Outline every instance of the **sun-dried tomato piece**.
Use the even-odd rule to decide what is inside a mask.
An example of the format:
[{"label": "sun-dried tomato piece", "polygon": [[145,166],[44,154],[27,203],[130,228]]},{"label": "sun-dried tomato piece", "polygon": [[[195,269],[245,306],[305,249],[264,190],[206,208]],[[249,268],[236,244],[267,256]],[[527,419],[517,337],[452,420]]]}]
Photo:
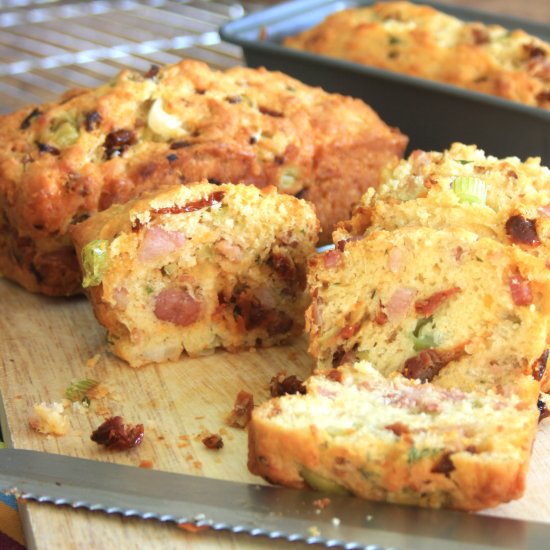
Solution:
[{"label": "sun-dried tomato piece", "polygon": [[346,325],[346,326],[342,328],[338,335],[338,337],[344,339],[348,339],[355,335],[359,331],[361,327],[361,323],[357,323],[350,325]]},{"label": "sun-dried tomato piece", "polygon": [[54,156],[58,156],[60,155],[60,151],[58,148],[51,145],[39,142],[37,144],[38,148],[41,153],[48,153]]},{"label": "sun-dried tomato piece", "polygon": [[279,253],[275,252],[271,252],[270,256],[267,263],[285,280],[292,281],[296,278],[297,272],[295,265],[291,258],[289,256]]},{"label": "sun-dried tomato piece", "polygon": [[136,136],[131,130],[121,129],[110,133],[106,137],[104,144],[106,158],[110,159],[114,157],[123,155],[126,150],[136,142]]},{"label": "sun-dried tomato piece", "polygon": [[129,425],[125,426],[121,416],[116,416],[108,419],[104,422],[91,434],[91,440],[112,450],[126,450],[138,446],[142,441],[144,437],[144,429],[143,424],[138,424],[134,426]]},{"label": "sun-dried tomato piece", "polygon": [[536,230],[536,219],[527,219],[518,214],[510,217],[505,224],[505,229],[507,234],[514,243],[535,247],[541,244],[539,237]]},{"label": "sun-dried tomato piece", "polygon": [[302,381],[296,375],[291,375],[283,378],[284,374],[279,374],[271,379],[270,384],[270,393],[273,398],[287,394],[306,394],[306,389]]},{"label": "sun-dried tomato piece", "polygon": [[229,426],[243,429],[247,426],[251,419],[252,413],[254,406],[253,395],[241,389],[237,395],[233,408],[227,417],[226,422]]},{"label": "sun-dried tomato piece", "polygon": [[40,108],[34,108],[24,119],[20,125],[20,130],[24,130],[29,128],[31,123],[34,118],[41,115],[43,113],[38,109]]},{"label": "sun-dried tomato piece", "polygon": [[168,207],[151,210],[151,215],[158,214],[170,214],[187,213],[192,212],[216,205],[222,202],[225,193],[222,191],[216,191],[204,198],[194,201],[189,202],[183,205],[176,205]]},{"label": "sun-dried tomato piece", "polygon": [[144,75],[144,78],[151,79],[157,76],[160,70],[159,66],[155,64],[152,64],[149,69]]},{"label": "sun-dried tomato piece", "polygon": [[258,109],[262,114],[270,116],[276,118],[280,118],[284,117],[284,114],[280,112],[270,108],[262,106],[259,106]]},{"label": "sun-dried tomato piece", "polygon": [[431,316],[436,309],[446,300],[461,290],[459,287],[454,287],[444,291],[437,292],[425,299],[417,300],[415,303],[415,309],[417,313],[426,317]]},{"label": "sun-dried tomato piece", "polygon": [[444,350],[432,348],[420,351],[418,355],[412,357],[406,360],[403,370],[403,374],[406,378],[413,379],[417,379],[423,382],[430,382],[449,362],[460,359],[465,353],[465,344],[461,344],[453,348]]},{"label": "sun-dried tomato piece", "polygon": [[93,111],[85,115],[85,127],[88,132],[92,131],[99,126],[102,120],[101,114],[97,111]]},{"label": "sun-dried tomato piece", "polygon": [[213,450],[217,450],[222,449],[224,445],[222,437],[217,434],[210,434],[202,439],[202,443],[209,449]]}]

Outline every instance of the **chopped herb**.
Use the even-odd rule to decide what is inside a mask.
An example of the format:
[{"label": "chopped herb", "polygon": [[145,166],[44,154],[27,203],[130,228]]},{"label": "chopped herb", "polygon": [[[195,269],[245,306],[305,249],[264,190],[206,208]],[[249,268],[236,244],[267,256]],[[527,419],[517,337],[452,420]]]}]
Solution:
[{"label": "chopped herb", "polygon": [[437,449],[431,448],[418,449],[413,445],[409,451],[407,460],[408,464],[412,464],[421,460],[428,457],[438,453],[439,452]]},{"label": "chopped herb", "polygon": [[473,161],[461,159],[455,159],[454,158],[455,162],[461,163],[459,164],[466,165],[472,163]]},{"label": "chopped herb", "polygon": [[91,379],[86,378],[84,379],[77,379],[72,381],[70,385],[66,388],[65,393],[66,398],[73,402],[82,402],[88,405],[90,404],[90,399],[87,392],[98,385],[98,381]]},{"label": "chopped herb", "polygon": [[389,38],[389,44],[391,45],[395,45],[400,43],[401,41],[398,37],[391,35]]}]

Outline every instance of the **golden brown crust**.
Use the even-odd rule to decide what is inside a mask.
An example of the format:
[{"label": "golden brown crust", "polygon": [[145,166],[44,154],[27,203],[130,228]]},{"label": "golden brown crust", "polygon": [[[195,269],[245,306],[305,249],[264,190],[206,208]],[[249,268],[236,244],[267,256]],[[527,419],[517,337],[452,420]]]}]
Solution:
[{"label": "golden brown crust", "polygon": [[294,37],[290,37],[284,42],[287,46],[354,61],[364,64],[451,84],[546,109],[550,108],[550,72],[548,68],[550,44],[521,30],[510,31],[498,25],[488,25],[478,22],[464,22],[429,6],[403,2],[386,2],[367,7],[353,8],[332,14],[321,24]]},{"label": "golden brown crust", "polygon": [[[0,152],[0,271],[31,291],[54,295],[68,295],[80,292],[80,276],[73,258],[65,264],[64,259],[70,255],[69,226],[112,204],[128,201],[142,191],[176,183],[191,183],[205,178],[220,182],[244,182],[261,187],[274,184],[283,192],[304,195],[318,207],[326,239],[335,222],[347,216],[352,204],[369,185],[377,185],[381,167],[400,158],[406,145],[406,138],[394,129],[388,128],[370,108],[358,100],[325,93],[279,73],[237,67],[222,73],[196,61],[183,61],[150,77],[124,70],[114,82],[90,91],[80,91],[52,104],[23,109],[0,119],[0,138],[4,145]],[[360,157],[367,159],[361,170]]]}]

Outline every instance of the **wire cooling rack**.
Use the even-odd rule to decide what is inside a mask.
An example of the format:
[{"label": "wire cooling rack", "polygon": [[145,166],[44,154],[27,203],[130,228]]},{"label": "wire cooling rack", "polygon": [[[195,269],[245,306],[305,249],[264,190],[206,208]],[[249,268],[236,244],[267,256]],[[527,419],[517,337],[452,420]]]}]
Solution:
[{"label": "wire cooling rack", "polygon": [[67,89],[78,87],[95,87],[114,77],[121,69],[127,67],[145,71],[153,64],[163,65],[176,62],[183,58],[190,58],[204,61],[215,67],[227,67],[242,63],[241,50],[236,46],[221,42],[217,30],[221,24],[265,5],[260,2],[237,2],[229,0],[71,0],[0,0],[0,112],[9,112],[29,103],[40,103],[54,99]]}]

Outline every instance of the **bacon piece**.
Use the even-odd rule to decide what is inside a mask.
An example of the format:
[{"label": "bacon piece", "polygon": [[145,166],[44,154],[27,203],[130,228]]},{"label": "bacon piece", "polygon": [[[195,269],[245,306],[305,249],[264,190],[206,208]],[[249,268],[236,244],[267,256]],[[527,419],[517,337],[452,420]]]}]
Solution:
[{"label": "bacon piece", "polygon": [[186,242],[186,237],[181,233],[174,231],[166,231],[160,227],[152,226],[147,229],[140,244],[138,254],[138,259],[142,261],[150,261],[167,255],[181,247]]},{"label": "bacon piece", "polygon": [[516,271],[509,276],[508,281],[513,301],[517,306],[529,306],[533,301],[533,296],[529,280],[523,278],[520,273]]},{"label": "bacon piece", "polygon": [[396,323],[402,320],[405,316],[408,309],[412,303],[416,292],[414,289],[406,287],[401,287],[396,289],[385,307],[385,312],[389,321],[393,323]]},{"label": "bacon piece", "polygon": [[209,449],[214,450],[218,450],[224,447],[223,439],[218,434],[212,434],[207,436],[202,439],[202,443]]},{"label": "bacon piece", "polygon": [[275,252],[271,252],[270,256],[267,263],[286,281],[291,281],[295,280],[297,275],[297,271],[294,263],[292,259],[287,255]]},{"label": "bacon piece", "polygon": [[252,412],[254,407],[253,395],[241,389],[237,395],[233,408],[225,420],[227,424],[232,427],[243,429],[247,426],[251,419]]},{"label": "bacon piece", "polygon": [[505,229],[507,234],[514,243],[535,247],[540,245],[541,243],[536,230],[536,219],[527,219],[520,215],[514,215],[508,219],[505,225]]},{"label": "bacon piece", "polygon": [[415,309],[418,314],[428,317],[447,299],[462,290],[458,287],[454,287],[447,290],[434,293],[429,297],[425,299],[415,301]]},{"label": "bacon piece", "polygon": [[449,362],[457,360],[466,354],[465,349],[465,344],[461,344],[453,348],[445,350],[432,348],[420,351],[418,355],[412,357],[406,360],[402,373],[406,378],[413,379],[417,379],[423,382],[430,382]]},{"label": "bacon piece", "polygon": [[377,325],[382,326],[387,323],[388,319],[388,317],[382,308],[382,304],[380,302],[379,305],[377,312],[375,316],[374,321]]},{"label": "bacon piece", "polygon": [[169,288],[160,292],[155,299],[155,305],[154,312],[156,317],[161,320],[167,321],[182,327],[188,326],[196,322],[200,317],[202,308],[202,304],[191,296],[187,291],[177,288]]},{"label": "bacon piece", "polygon": [[342,259],[342,253],[338,250],[334,249],[326,252],[323,257],[324,266],[327,268],[331,268],[335,267],[341,263]]},{"label": "bacon piece", "polygon": [[214,245],[214,249],[219,253],[230,261],[236,263],[242,260],[244,256],[244,252],[242,248],[237,244],[231,242],[225,239],[222,239]]},{"label": "bacon piece", "polygon": [[388,254],[388,267],[392,273],[397,273],[401,270],[402,264],[402,250],[396,247],[393,247]]},{"label": "bacon piece", "polygon": [[144,437],[144,429],[143,424],[138,424],[133,427],[129,425],[125,426],[121,416],[116,416],[106,420],[91,434],[91,440],[112,450],[124,450],[132,448],[140,444]]}]

